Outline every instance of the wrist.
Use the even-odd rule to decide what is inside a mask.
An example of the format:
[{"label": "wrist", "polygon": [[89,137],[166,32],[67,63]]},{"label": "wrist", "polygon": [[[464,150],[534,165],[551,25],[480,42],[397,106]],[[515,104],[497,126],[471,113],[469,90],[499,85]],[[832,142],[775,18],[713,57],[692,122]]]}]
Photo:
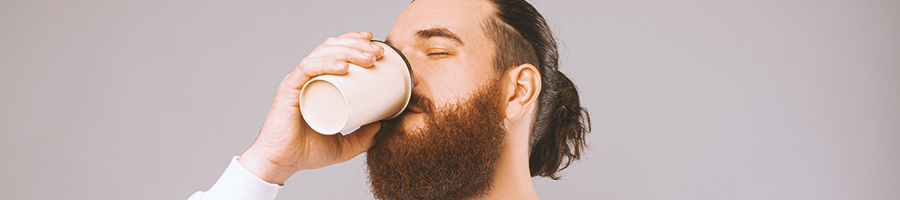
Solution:
[{"label": "wrist", "polygon": [[289,167],[282,166],[274,163],[266,159],[264,155],[257,153],[251,149],[244,152],[238,159],[239,163],[250,172],[259,178],[269,183],[281,185],[291,176],[296,172]]}]

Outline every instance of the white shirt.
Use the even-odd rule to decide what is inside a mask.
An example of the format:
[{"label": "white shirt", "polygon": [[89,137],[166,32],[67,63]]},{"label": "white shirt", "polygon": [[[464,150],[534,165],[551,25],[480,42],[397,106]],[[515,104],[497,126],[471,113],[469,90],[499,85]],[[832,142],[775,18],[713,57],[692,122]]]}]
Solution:
[{"label": "white shirt", "polygon": [[262,200],[274,200],[279,193],[283,186],[266,182],[254,175],[243,167],[237,160],[238,156],[235,156],[223,174],[209,190],[205,192],[201,191],[196,192],[187,199],[190,200]]}]

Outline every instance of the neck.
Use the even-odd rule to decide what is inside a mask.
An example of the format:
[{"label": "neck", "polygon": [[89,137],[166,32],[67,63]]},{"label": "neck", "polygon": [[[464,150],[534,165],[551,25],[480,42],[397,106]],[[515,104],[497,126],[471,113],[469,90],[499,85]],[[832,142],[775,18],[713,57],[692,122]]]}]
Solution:
[{"label": "neck", "polygon": [[493,183],[487,194],[481,199],[538,199],[531,179],[529,165],[529,155],[527,131],[523,131],[512,128],[507,136],[503,149],[503,153],[499,159]]}]

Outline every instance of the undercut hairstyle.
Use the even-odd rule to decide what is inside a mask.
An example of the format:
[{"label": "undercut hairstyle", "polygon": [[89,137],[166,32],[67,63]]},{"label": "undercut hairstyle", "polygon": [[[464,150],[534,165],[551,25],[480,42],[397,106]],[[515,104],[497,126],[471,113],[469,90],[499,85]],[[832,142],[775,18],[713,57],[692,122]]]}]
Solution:
[{"label": "undercut hairstyle", "polygon": [[570,166],[573,161],[580,159],[585,147],[585,139],[586,133],[590,132],[590,118],[586,109],[581,106],[578,93],[572,81],[564,74],[558,70],[558,55],[557,44],[548,25],[543,17],[534,7],[524,0],[491,0],[496,12],[486,20],[484,26],[485,33],[496,45],[494,59],[495,70],[500,74],[510,68],[526,64],[532,64],[538,69],[541,77],[541,90],[539,94],[534,121],[529,140],[530,153],[529,158],[529,165],[531,176],[543,176],[556,180],[560,177],[558,172]]}]

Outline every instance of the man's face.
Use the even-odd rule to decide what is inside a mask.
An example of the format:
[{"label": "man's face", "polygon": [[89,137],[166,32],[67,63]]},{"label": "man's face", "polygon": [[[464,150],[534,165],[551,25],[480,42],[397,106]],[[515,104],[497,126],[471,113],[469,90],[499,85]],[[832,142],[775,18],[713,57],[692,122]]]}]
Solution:
[{"label": "man's face", "polygon": [[[434,101],[436,107],[441,107],[458,104],[474,94],[476,90],[494,79],[497,73],[492,69],[494,45],[483,31],[482,24],[493,11],[492,5],[485,1],[454,1],[418,0],[413,2],[401,13],[386,40],[392,45],[402,51],[410,63],[416,78],[415,92]],[[423,117],[415,105],[407,109],[412,112],[405,113],[402,117],[405,122],[403,125],[406,130],[411,130],[417,127],[422,127]]]},{"label": "man's face", "polygon": [[411,64],[416,77],[416,86],[407,111],[397,118],[384,122],[367,154],[369,176],[374,195],[378,198],[391,199],[455,199],[468,198],[484,195],[490,188],[506,134],[503,122],[502,107],[497,73],[493,69],[493,53],[494,45],[483,32],[482,24],[493,9],[488,2],[474,1],[454,1],[416,0],[399,17],[387,40],[403,52]]}]

